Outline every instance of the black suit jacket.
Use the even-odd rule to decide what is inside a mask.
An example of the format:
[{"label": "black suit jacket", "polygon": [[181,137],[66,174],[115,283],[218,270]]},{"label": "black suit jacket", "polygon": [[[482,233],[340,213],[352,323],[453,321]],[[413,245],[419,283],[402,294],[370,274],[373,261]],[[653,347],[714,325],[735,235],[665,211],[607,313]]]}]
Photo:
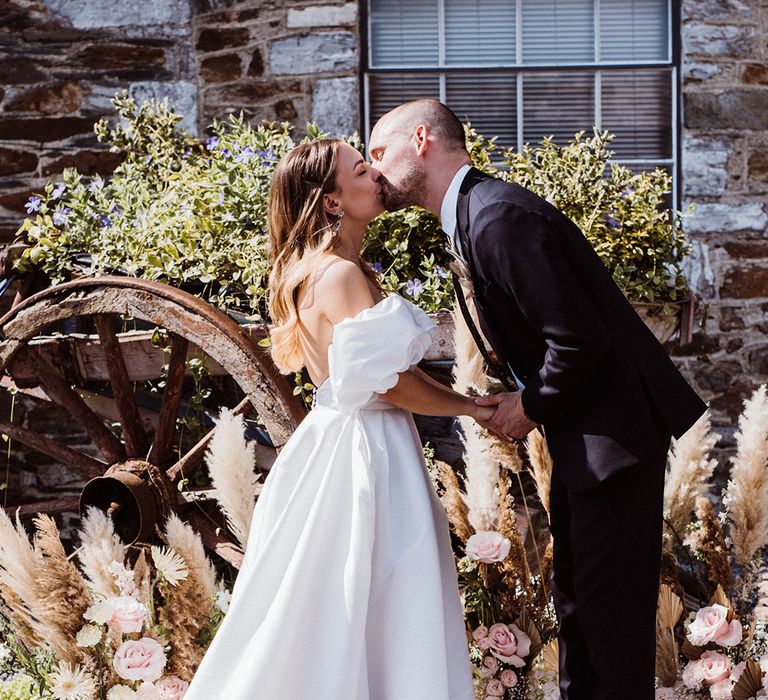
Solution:
[{"label": "black suit jacket", "polygon": [[509,365],[525,386],[521,399],[527,416],[543,426],[555,466],[569,487],[581,492],[620,470],[658,455],[667,445],[669,435],[682,436],[707,408],[677,370],[668,355],[629,303],[578,227],[560,211],[530,190],[496,179],[473,168],[462,182],[457,207],[458,235],[473,278],[476,304],[481,327],[498,358]]}]

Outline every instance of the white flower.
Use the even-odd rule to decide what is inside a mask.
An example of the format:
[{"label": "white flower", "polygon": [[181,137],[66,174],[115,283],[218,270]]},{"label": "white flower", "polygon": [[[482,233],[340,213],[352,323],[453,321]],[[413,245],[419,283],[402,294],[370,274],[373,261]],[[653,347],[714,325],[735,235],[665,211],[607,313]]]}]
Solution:
[{"label": "white flower", "polygon": [[228,612],[231,601],[232,595],[230,591],[226,590],[222,590],[217,593],[215,597],[215,605],[221,612],[225,614]]},{"label": "white flower", "polygon": [[121,592],[122,596],[130,596],[135,592],[136,588],[135,579],[133,571],[129,569],[121,562],[117,561],[113,561],[107,568],[108,572],[114,577],[117,585]]},{"label": "white flower", "polygon": [[171,586],[176,586],[180,581],[184,580],[188,577],[189,571],[183,558],[170,548],[161,548],[157,546],[151,546],[151,553],[153,561],[158,571]]},{"label": "white flower", "polygon": [[669,687],[660,687],[655,690],[655,700],[674,700],[674,692],[673,688]]},{"label": "white flower", "polygon": [[107,693],[107,700],[135,700],[138,696],[136,692],[129,687],[124,685],[114,685]]},{"label": "white flower", "polygon": [[51,691],[56,700],[92,700],[96,692],[96,682],[92,675],[86,672],[77,665],[73,668],[68,662],[61,662],[50,675]]},{"label": "white flower", "polygon": [[85,624],[76,635],[76,645],[82,647],[93,647],[101,641],[102,633],[100,628],[93,624]]},{"label": "white flower", "polygon": [[98,625],[106,624],[112,616],[113,612],[113,599],[109,599],[92,605],[87,609],[83,615],[85,619]]}]

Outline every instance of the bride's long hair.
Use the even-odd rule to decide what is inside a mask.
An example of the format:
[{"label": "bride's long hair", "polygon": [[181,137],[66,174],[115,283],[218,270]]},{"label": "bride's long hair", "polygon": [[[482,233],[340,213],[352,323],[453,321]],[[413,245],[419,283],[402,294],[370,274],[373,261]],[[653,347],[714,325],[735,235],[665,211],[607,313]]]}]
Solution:
[{"label": "bride's long hair", "polygon": [[[323,195],[335,191],[339,149],[343,142],[336,139],[325,139],[299,145],[290,151],[278,164],[273,174],[268,207],[268,224],[270,245],[271,269],[268,286],[268,304],[273,327],[271,333],[271,356],[278,369],[285,374],[300,371],[304,365],[300,341],[300,324],[297,306],[298,291],[303,282],[312,274],[321,256],[334,248],[339,234],[341,218],[327,213],[324,208]],[[360,267],[376,286],[380,288],[377,275],[361,258]]]}]

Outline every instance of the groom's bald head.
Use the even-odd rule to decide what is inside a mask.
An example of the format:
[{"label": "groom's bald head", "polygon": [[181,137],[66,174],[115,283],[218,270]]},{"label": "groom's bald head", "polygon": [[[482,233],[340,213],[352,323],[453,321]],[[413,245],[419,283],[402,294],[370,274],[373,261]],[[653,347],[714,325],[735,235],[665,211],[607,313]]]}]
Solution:
[{"label": "groom's bald head", "polygon": [[393,130],[411,132],[421,125],[425,126],[447,151],[466,150],[464,127],[461,122],[452,110],[440,101],[433,99],[418,99],[403,104],[382,116],[377,123],[374,130],[387,126]]}]

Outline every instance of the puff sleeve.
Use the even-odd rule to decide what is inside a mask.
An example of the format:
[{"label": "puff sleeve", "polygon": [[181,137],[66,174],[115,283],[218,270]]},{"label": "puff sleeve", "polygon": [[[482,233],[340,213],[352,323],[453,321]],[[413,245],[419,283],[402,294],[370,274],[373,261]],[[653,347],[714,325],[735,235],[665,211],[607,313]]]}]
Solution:
[{"label": "puff sleeve", "polygon": [[329,368],[329,381],[338,407],[350,410],[359,408],[369,401],[375,393],[384,393],[396,385],[399,373],[407,370],[421,360],[432,342],[432,334],[436,326],[424,311],[398,296],[392,295],[353,317],[346,319],[335,325],[331,344],[328,350]]}]

